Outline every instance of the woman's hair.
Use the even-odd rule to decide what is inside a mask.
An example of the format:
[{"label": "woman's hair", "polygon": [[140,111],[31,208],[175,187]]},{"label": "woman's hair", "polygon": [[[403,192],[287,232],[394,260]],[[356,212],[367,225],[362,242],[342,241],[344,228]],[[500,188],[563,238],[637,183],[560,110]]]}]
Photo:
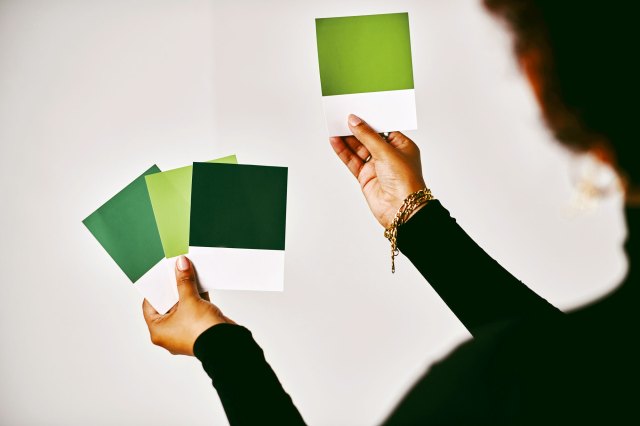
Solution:
[{"label": "woman's hair", "polygon": [[484,0],[486,7],[505,21],[513,34],[516,54],[531,66],[536,77],[536,90],[548,125],[561,143],[575,150],[584,151],[604,142],[614,150],[616,162],[633,183],[640,183],[639,97],[638,88],[639,71],[637,63],[639,21],[633,7],[635,2],[584,0]]}]

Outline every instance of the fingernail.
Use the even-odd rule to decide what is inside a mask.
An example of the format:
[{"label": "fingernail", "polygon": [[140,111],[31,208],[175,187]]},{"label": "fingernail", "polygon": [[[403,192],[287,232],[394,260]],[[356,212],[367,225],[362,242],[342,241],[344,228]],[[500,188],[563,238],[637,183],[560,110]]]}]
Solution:
[{"label": "fingernail", "polygon": [[350,114],[348,118],[348,122],[350,126],[356,126],[362,123],[362,119],[361,119],[357,116],[353,114]]},{"label": "fingernail", "polygon": [[188,270],[190,266],[190,261],[184,256],[180,256],[178,260],[177,261],[177,269],[183,272]]}]

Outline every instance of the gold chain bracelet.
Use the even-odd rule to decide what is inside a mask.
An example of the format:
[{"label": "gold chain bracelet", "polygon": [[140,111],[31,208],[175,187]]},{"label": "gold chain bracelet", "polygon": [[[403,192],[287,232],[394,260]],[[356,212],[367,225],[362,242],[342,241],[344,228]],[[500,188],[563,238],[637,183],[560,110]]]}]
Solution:
[{"label": "gold chain bracelet", "polygon": [[429,188],[423,188],[407,196],[398,211],[391,225],[384,231],[384,236],[391,242],[391,264],[392,273],[395,273],[395,258],[399,253],[397,246],[397,229],[406,222],[413,211],[417,208],[427,203],[434,198]]}]

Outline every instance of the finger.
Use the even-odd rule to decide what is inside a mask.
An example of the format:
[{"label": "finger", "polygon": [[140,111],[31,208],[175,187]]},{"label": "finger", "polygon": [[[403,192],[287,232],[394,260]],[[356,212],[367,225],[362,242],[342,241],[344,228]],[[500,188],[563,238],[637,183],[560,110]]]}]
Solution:
[{"label": "finger", "polygon": [[202,292],[204,293],[200,293],[200,297],[205,300],[211,302],[209,292]]},{"label": "finger", "polygon": [[411,154],[419,151],[417,145],[410,139],[401,132],[391,132],[387,138],[387,140],[391,146],[406,154]]},{"label": "finger", "polygon": [[343,138],[346,145],[348,145],[352,152],[354,152],[361,160],[365,161],[370,157],[370,153],[367,149],[356,137],[352,136],[347,136]]},{"label": "finger", "polygon": [[352,114],[348,118],[348,124],[353,134],[366,148],[371,154],[374,159],[380,158],[387,154],[391,148],[382,137],[365,122],[360,118]]},{"label": "finger", "polygon": [[359,174],[365,162],[357,156],[349,147],[342,138],[338,137],[331,137],[330,142],[332,147],[338,156],[356,178]]},{"label": "finger", "polygon": [[179,295],[179,300],[182,301],[196,298],[200,298],[197,287],[194,267],[189,259],[184,256],[180,256],[176,262],[176,269],[175,267],[177,287]]},{"label": "finger", "polygon": [[147,324],[149,324],[159,317],[161,316],[145,298],[142,305],[143,315],[145,320]]}]

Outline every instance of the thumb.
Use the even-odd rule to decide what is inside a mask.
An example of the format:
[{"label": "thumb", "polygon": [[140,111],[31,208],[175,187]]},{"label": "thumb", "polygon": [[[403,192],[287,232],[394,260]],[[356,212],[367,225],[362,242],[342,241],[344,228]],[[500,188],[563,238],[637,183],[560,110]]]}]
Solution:
[{"label": "thumb", "polygon": [[195,271],[191,262],[186,256],[180,256],[176,262],[176,279],[179,296],[180,301],[196,298],[200,298],[198,291],[196,282]]},{"label": "thumb", "polygon": [[370,153],[374,159],[380,158],[391,151],[392,149],[382,137],[364,121],[356,115],[351,114],[348,118],[348,125],[353,134],[356,138]]}]

